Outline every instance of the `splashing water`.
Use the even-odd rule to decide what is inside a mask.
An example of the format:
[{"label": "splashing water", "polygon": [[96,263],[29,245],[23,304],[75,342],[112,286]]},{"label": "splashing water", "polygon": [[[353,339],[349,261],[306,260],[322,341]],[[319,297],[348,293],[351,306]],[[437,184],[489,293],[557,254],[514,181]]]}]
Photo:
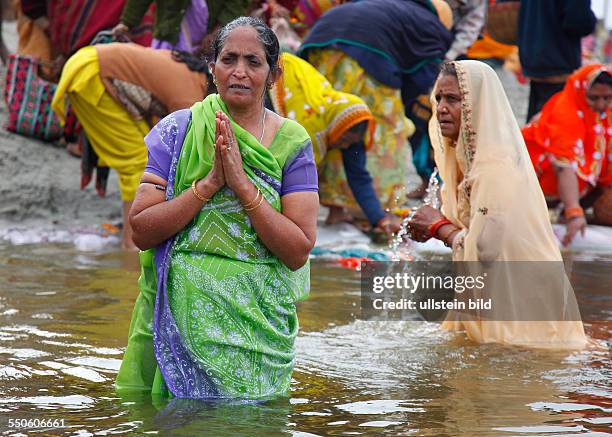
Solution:
[{"label": "splashing water", "polygon": [[[394,237],[389,245],[390,250],[392,253],[391,257],[392,261],[400,261],[403,255],[411,255],[400,250],[405,236],[408,235],[408,224],[412,219],[417,209],[415,208],[410,213],[410,214],[403,219],[400,229]],[[426,194],[423,199],[423,203],[436,209],[440,209],[439,190],[439,183],[437,177],[439,169],[435,168],[429,179],[428,186],[426,189]]]}]

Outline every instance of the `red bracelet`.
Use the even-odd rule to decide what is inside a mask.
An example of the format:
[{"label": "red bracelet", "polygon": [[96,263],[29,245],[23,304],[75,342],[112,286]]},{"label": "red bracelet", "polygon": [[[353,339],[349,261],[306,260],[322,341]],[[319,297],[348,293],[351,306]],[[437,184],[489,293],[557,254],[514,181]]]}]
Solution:
[{"label": "red bracelet", "polygon": [[452,224],[452,222],[448,220],[448,219],[444,217],[444,218],[440,219],[429,226],[428,229],[430,236],[436,238],[436,235],[439,229],[443,226],[448,224]]}]

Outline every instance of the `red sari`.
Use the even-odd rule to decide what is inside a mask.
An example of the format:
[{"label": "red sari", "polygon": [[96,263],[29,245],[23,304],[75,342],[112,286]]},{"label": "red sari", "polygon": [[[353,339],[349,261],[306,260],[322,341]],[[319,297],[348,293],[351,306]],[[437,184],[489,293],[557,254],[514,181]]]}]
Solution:
[{"label": "red sari", "polygon": [[[49,20],[49,32],[55,56],[59,54],[68,57],[82,47],[89,45],[91,41],[99,31],[112,29],[119,22],[126,0],[21,0],[21,6],[24,13],[33,19],[46,15]],[[134,42],[147,46],[151,45],[153,16],[152,8],[149,9],[140,26],[132,30]]]},{"label": "red sari", "polygon": [[611,71],[601,64],[590,64],[581,68],[570,76],[563,90],[552,97],[544,106],[541,112],[528,124],[521,129],[542,189],[546,197],[553,199],[558,198],[557,180],[553,164],[560,166],[571,166],[577,175],[581,197],[597,186],[607,187],[612,185],[612,151],[609,146],[612,129],[610,108],[604,113],[595,113],[587,104],[586,93],[595,78],[603,71]]}]

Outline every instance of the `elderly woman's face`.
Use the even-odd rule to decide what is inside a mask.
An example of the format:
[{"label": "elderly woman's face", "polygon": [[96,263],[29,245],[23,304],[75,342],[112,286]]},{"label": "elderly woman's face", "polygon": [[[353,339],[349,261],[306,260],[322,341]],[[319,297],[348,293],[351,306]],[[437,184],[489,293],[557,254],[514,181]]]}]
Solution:
[{"label": "elderly woman's face", "polygon": [[612,102],[612,87],[605,84],[600,83],[596,83],[590,87],[586,94],[586,99],[589,106],[592,110],[599,113],[606,112],[610,106]]},{"label": "elderly woman's face", "polygon": [[264,47],[258,38],[257,31],[251,27],[244,26],[234,29],[228,36],[223,47],[216,60],[215,64],[211,65],[211,70],[216,79],[218,93],[227,105],[237,107],[248,107],[254,104],[260,104],[263,97],[270,71],[266,58]]},{"label": "elderly woman's face", "polygon": [[458,139],[461,123],[461,95],[457,78],[451,75],[443,74],[439,79],[435,98],[437,102],[437,110],[436,114],[440,127],[442,135],[455,141]]}]

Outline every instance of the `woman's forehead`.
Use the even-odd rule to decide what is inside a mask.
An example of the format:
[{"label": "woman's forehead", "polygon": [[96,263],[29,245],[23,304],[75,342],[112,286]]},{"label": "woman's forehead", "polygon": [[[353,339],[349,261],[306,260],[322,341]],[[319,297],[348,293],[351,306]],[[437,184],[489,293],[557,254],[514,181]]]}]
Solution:
[{"label": "woman's forehead", "polygon": [[442,74],[439,79],[437,84],[436,91],[444,93],[460,93],[459,84],[457,78],[454,76],[446,74]]},{"label": "woman's forehead", "polygon": [[253,28],[248,26],[241,26],[231,31],[227,37],[221,52],[233,52],[243,54],[256,54],[261,56],[265,55],[264,47],[259,39],[257,31]]}]

